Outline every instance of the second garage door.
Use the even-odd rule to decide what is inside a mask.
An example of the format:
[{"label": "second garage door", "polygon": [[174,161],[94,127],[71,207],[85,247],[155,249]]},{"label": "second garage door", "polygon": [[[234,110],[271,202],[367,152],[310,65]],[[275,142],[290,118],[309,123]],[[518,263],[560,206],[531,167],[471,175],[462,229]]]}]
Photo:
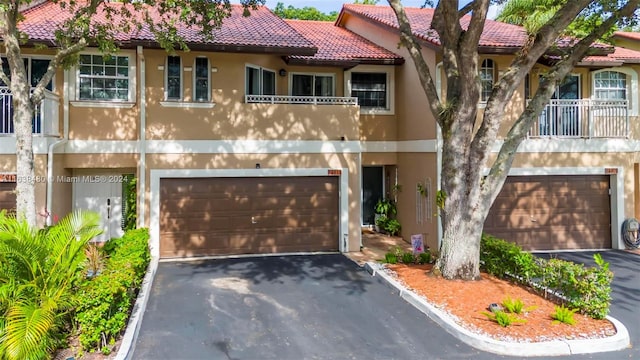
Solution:
[{"label": "second garage door", "polygon": [[581,249],[592,249],[611,248],[611,220],[609,186],[609,176],[592,175],[580,176],[517,176],[509,177],[491,209],[484,226],[484,232],[517,243],[526,250]]},{"label": "second garage door", "polygon": [[16,182],[0,182],[0,210],[5,210],[10,213],[15,212],[16,202],[16,196],[15,192]]},{"label": "second garage door", "polygon": [[321,251],[337,251],[339,235],[338,206],[339,194],[338,177],[263,177],[259,178],[184,178],[160,179],[160,257],[176,257],[230,254],[270,253]]}]

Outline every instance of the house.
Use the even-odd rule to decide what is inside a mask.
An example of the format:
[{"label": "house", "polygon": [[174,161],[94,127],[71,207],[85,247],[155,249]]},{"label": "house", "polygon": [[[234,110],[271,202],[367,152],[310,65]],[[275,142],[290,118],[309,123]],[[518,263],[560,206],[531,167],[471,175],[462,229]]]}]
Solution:
[{"label": "house", "polygon": [[[139,225],[150,227],[152,254],[166,258],[223,254],[356,251],[361,247],[361,226],[374,224],[373,206],[380,198],[393,197],[396,201],[403,235],[424,234],[428,245],[437,249],[439,234],[435,197],[439,181],[439,133],[406,50],[398,47],[397,26],[390,7],[345,4],[336,22],[283,21],[262,6],[245,18],[239,5],[210,42],[187,30],[191,51],[170,55],[156,45],[145,30],[119,36],[121,52],[106,59],[92,48],[82,52],[78,66],[58,71],[34,120],[37,206],[43,224],[80,207],[100,212],[105,222],[103,239],[120,235],[124,212],[123,187],[133,177],[137,178],[137,212]],[[623,247],[619,232],[623,219],[638,215],[638,103],[638,50],[603,47],[597,55],[585,59],[561,85],[521,148],[506,184],[487,221],[486,230],[532,249]],[[483,35],[481,76],[489,90],[522,42],[525,31],[515,26],[489,21]],[[10,92],[0,87],[0,208],[11,208],[16,178]],[[46,1],[25,11],[22,27],[33,43],[53,44],[51,20],[63,16],[58,6]],[[438,86],[443,87],[437,40],[427,26],[433,13],[430,9],[407,9],[428,62],[435,67]],[[537,85],[537,79],[553,59],[542,59],[506,110],[515,117]],[[52,52],[35,48],[24,51],[30,77],[36,81]]]}]

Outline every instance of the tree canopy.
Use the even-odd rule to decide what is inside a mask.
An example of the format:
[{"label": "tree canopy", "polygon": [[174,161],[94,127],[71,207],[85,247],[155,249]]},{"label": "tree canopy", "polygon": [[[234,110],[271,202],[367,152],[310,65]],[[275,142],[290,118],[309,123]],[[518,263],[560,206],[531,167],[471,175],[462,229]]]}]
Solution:
[{"label": "tree canopy", "polygon": [[[435,9],[430,27],[437,35],[446,89],[441,100],[432,75],[436,72],[425,59],[421,43],[414,35],[410,21],[400,0],[388,0],[395,13],[400,32],[400,40],[412,60],[427,100],[427,105],[441,130],[442,142],[441,181],[440,185],[443,201],[440,212],[443,235],[436,267],[445,277],[471,280],[479,278],[480,239],[487,216],[506,179],[519,147],[556,89],[556,84],[566,77],[581,59],[592,51],[593,43],[617,26],[633,23],[637,15],[639,0],[551,0],[542,2],[557,5],[543,22],[529,31],[528,37],[514,53],[512,60],[492,85],[481,114],[478,106],[481,96],[482,83],[479,74],[481,40],[491,0],[475,0],[462,4],[458,1],[440,1]],[[527,76],[542,57],[553,50],[554,60],[546,65],[536,92],[503,137],[499,132],[500,127],[509,121],[505,110]],[[576,17],[583,16],[590,20],[597,13],[598,21],[589,22],[589,32],[568,40],[566,34]],[[492,150],[497,144],[499,149],[496,155]]]},{"label": "tree canopy", "polygon": [[327,21],[334,21],[337,19],[338,13],[337,11],[333,11],[328,14],[322,12],[316,8],[307,6],[302,8],[297,8],[292,5],[285,7],[284,3],[278,2],[276,6],[273,10],[274,14],[284,19],[312,20]]}]

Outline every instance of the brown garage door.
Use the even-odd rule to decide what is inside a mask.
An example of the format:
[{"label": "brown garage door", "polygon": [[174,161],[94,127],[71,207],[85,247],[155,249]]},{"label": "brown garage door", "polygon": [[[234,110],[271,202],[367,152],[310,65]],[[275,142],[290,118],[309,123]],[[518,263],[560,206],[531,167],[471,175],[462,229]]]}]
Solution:
[{"label": "brown garage door", "polygon": [[218,178],[162,179],[160,183],[160,257],[176,257],[227,254],[269,253],[319,251],[338,251],[338,200],[339,196],[338,177],[262,177],[258,178]]},{"label": "brown garage door", "polygon": [[484,232],[517,243],[527,250],[582,249],[611,248],[609,176],[603,175],[576,176],[517,176],[509,177],[491,209],[484,226]]},{"label": "brown garage door", "polygon": [[14,214],[16,205],[16,198],[15,189],[16,185],[15,182],[0,182],[0,210],[5,210]]}]

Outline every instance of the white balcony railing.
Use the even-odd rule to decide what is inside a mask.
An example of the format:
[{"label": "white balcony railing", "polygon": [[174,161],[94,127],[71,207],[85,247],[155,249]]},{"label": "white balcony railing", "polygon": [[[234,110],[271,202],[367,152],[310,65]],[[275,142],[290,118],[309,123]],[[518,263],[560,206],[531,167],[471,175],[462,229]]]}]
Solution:
[{"label": "white balcony railing", "polygon": [[629,132],[628,102],[624,100],[596,100],[588,99],[566,100],[551,100],[545,107],[542,113],[529,132],[529,137],[584,138],[628,138]]},{"label": "white balcony railing", "polygon": [[[45,97],[40,104],[36,106],[34,117],[32,124],[32,130],[34,134],[38,134],[46,136],[57,136],[59,133],[58,125],[59,121],[58,111],[59,113],[59,99],[57,95],[45,89]],[[0,87],[0,136],[14,134],[14,124],[13,117],[14,113],[13,104],[13,97],[8,87]]]},{"label": "white balcony railing", "polygon": [[257,103],[280,104],[306,104],[329,105],[357,105],[358,101],[356,97],[326,97],[304,96],[292,96],[270,95],[245,95],[245,103]]}]

